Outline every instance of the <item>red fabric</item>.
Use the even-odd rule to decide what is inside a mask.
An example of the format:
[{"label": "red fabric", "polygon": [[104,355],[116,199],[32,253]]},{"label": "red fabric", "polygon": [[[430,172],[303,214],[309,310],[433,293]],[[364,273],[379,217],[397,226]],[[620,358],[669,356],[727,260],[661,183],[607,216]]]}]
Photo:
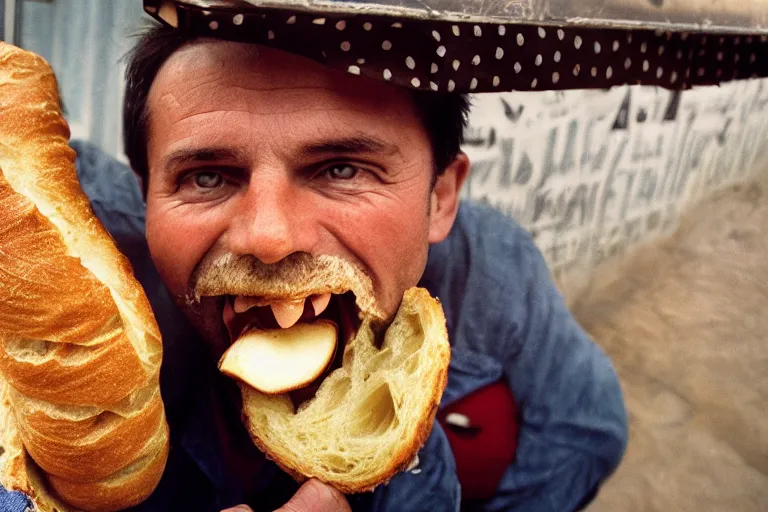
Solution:
[{"label": "red fabric", "polygon": [[[514,461],[519,428],[517,407],[512,394],[505,382],[497,382],[476,391],[447,407],[439,413],[438,418],[446,433],[456,459],[458,479],[462,487],[462,498],[468,500],[488,499],[494,495],[506,469]],[[458,413],[468,418],[470,422],[470,429],[453,426],[445,421],[450,413]]]}]

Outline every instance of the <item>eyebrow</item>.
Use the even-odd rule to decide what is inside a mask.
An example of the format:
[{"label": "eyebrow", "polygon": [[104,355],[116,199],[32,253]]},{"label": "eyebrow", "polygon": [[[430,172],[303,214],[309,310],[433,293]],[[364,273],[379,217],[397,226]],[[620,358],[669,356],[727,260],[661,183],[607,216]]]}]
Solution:
[{"label": "eyebrow", "polygon": [[181,149],[171,153],[163,159],[164,169],[170,169],[196,163],[227,161],[244,161],[246,158],[243,152],[232,148],[214,147],[209,148]]},{"label": "eyebrow", "polygon": [[396,146],[379,139],[364,135],[360,136],[345,137],[337,139],[325,140],[307,145],[302,149],[302,153],[309,156],[332,153],[355,154],[380,154],[393,155],[399,153],[400,149]]}]

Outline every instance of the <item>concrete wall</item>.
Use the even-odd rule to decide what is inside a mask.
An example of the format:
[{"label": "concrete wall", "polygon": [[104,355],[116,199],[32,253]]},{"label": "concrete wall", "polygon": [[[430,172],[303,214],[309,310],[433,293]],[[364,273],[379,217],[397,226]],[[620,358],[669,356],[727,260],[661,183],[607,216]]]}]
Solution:
[{"label": "concrete wall", "polygon": [[768,152],[764,149],[768,124],[768,82],[759,79],[677,93],[655,88],[626,87],[603,91],[569,91],[562,93],[516,93],[485,95],[476,97],[465,149],[475,164],[464,194],[474,200],[489,203],[527,227],[547,259],[564,294],[574,300],[591,282],[591,271],[603,261],[620,261],[639,244],[669,234],[676,226],[681,213],[695,201],[728,184],[748,180],[752,173],[765,170],[760,161]]}]

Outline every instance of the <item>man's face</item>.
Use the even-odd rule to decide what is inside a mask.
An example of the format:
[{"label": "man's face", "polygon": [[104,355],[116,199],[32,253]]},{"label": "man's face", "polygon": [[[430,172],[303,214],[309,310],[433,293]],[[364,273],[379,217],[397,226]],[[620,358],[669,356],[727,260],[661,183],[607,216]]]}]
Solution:
[{"label": "man's face", "polygon": [[[432,154],[427,132],[419,120],[409,92],[380,83],[329,70],[308,60],[262,47],[216,41],[194,43],[174,53],[158,73],[149,95],[147,235],[152,257],[167,287],[177,299],[188,293],[195,269],[205,258],[248,255],[266,265],[279,264],[295,253],[336,256],[356,266],[370,277],[379,308],[388,317],[395,312],[406,289],[417,284],[425,265],[429,243],[444,238],[456,212],[442,210],[432,187]],[[181,303],[219,352],[232,341],[232,296],[196,309]]]}]

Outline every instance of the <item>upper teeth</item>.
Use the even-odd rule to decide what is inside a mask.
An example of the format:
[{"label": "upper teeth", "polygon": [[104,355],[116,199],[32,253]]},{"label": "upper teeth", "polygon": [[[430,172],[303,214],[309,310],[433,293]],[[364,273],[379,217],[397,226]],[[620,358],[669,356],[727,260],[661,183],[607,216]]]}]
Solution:
[{"label": "upper teeth", "polygon": [[[290,301],[278,301],[266,302],[262,299],[254,297],[242,296],[237,296],[234,301],[233,306],[235,313],[242,313],[253,307],[258,306],[270,305],[274,316],[278,324],[283,328],[288,328],[296,324],[303,314],[304,310],[305,299]],[[327,307],[331,297],[330,293],[312,296],[311,300],[315,316],[319,316]]]}]

